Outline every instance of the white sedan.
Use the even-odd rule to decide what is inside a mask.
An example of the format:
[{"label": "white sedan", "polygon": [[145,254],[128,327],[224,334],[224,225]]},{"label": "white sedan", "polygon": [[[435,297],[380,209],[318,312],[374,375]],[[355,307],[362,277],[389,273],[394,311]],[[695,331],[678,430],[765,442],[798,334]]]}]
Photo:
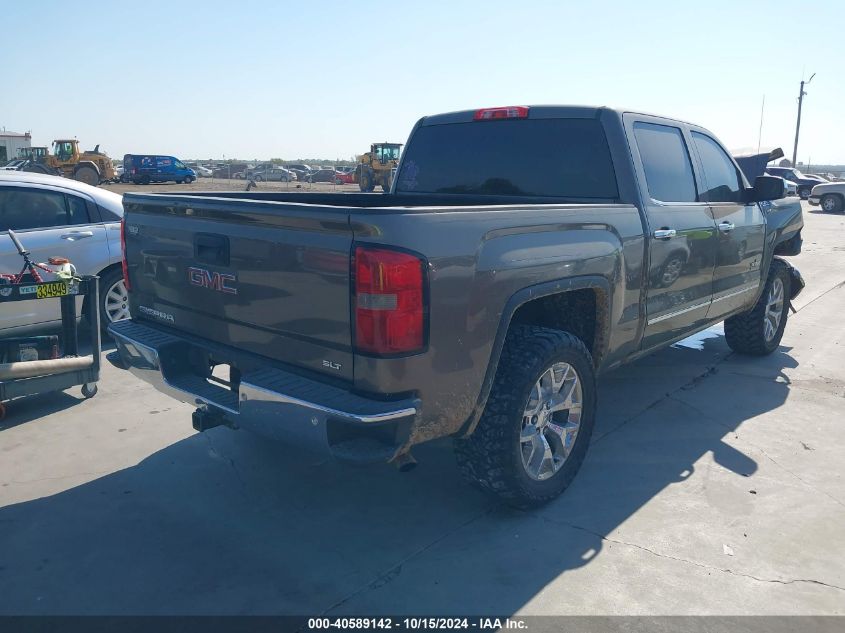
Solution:
[{"label": "white sedan", "polygon": [[814,186],[808,199],[810,204],[820,206],[823,211],[830,213],[837,213],[845,211],[845,182],[828,182]]},{"label": "white sedan", "polygon": [[[100,317],[102,325],[128,317],[128,297],[121,270],[122,254],[120,236],[120,223],[123,216],[122,196],[66,178],[25,172],[0,173],[0,272],[14,275],[21,271],[23,261],[8,235],[9,228],[14,231],[35,262],[47,262],[51,256],[66,257],[81,275],[99,275]],[[0,336],[24,334],[60,325],[59,301],[22,301],[3,304],[0,310]],[[77,307],[79,317],[90,308],[79,301]]]}]

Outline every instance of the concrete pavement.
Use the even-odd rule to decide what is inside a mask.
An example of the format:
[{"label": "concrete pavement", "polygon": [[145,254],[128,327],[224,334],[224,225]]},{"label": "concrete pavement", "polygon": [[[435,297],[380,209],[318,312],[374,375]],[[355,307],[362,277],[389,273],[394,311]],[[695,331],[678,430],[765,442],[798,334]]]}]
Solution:
[{"label": "concrete pavement", "polygon": [[460,482],[447,441],[416,450],[420,466],[408,475],[387,467],[350,468],[248,434],[219,428],[201,435],[191,431],[189,406],[179,404],[105,363],[99,396],[84,402],[75,391],[14,402],[0,430],[0,614],[35,614],[259,614],[490,613],[505,614],[845,614],[845,332],[845,215],[823,215],[805,206],[805,251],[794,260],[809,284],[787,326],[782,348],[767,359],[750,359],[731,355],[717,327],[602,378],[598,426],[583,470],[563,497],[535,512],[510,511]]}]

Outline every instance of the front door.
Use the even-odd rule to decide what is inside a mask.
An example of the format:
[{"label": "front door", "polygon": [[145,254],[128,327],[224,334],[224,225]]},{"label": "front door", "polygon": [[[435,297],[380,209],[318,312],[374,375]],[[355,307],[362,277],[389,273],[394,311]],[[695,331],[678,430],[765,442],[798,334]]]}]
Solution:
[{"label": "front door", "polygon": [[641,184],[648,223],[648,268],[646,294],[646,325],[641,348],[647,349],[678,338],[705,324],[712,296],[717,234],[709,204],[699,201],[698,190],[688,146],[688,137],[682,128],[659,119],[639,118],[626,121],[629,136],[633,135],[635,150],[635,164]]},{"label": "front door", "polygon": [[716,260],[713,281],[713,301],[708,314],[708,319],[715,320],[752,304],[762,279],[762,267],[766,226],[766,218],[757,203],[743,203],[744,179],[733,161],[717,141],[705,133],[693,130],[691,136],[699,161],[705,185],[699,195],[700,200],[708,202],[717,228]]}]

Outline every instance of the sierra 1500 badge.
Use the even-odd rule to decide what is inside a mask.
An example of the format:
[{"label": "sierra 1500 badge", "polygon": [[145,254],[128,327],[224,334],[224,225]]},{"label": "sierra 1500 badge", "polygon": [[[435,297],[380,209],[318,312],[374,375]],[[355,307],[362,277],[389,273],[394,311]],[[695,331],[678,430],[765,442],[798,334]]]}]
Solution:
[{"label": "sierra 1500 badge", "polygon": [[195,267],[188,267],[188,275],[190,284],[195,286],[207,288],[222,293],[237,295],[239,291],[232,285],[238,281],[235,275],[226,273],[213,272],[206,269]]}]

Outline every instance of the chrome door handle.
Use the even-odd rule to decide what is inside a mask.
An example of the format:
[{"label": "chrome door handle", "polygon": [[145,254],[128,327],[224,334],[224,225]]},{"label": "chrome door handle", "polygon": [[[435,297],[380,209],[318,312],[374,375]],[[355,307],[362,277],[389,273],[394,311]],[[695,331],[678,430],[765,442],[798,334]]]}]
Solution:
[{"label": "chrome door handle", "polygon": [[729,232],[735,229],[735,224],[730,222],[724,221],[726,222],[723,222],[719,223],[718,227],[721,232]]},{"label": "chrome door handle", "polygon": [[654,231],[653,236],[656,239],[666,240],[676,236],[676,229],[659,229]]},{"label": "chrome door handle", "polygon": [[61,239],[72,241],[78,239],[93,237],[94,233],[91,231],[77,231],[64,234],[60,235]]}]

